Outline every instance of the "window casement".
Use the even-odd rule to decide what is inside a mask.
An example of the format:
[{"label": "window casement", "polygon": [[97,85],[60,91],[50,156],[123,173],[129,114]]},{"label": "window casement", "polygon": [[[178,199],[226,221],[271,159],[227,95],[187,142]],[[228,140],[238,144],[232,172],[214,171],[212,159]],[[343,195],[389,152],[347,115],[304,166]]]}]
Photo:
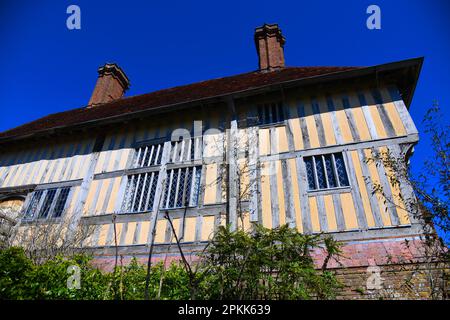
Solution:
[{"label": "window casement", "polygon": [[153,166],[161,164],[164,142],[157,142],[151,144],[139,146],[135,148],[135,156],[133,168],[139,168]]},{"label": "window casement", "polygon": [[258,124],[261,125],[275,124],[276,123],[283,122],[285,119],[285,114],[282,103],[280,102],[272,102],[274,103],[269,103],[261,104],[257,106],[258,118]]},{"label": "window casement", "polygon": [[41,190],[36,191],[31,194],[31,198],[27,207],[25,211],[24,219],[29,220],[36,219],[40,219],[57,218],[61,216],[66,206],[68,197],[70,192],[70,187],[65,187],[61,188],[53,188]]},{"label": "window casement", "polygon": [[202,166],[191,166],[187,167],[170,169],[167,172],[167,178],[161,201],[160,208],[163,209],[172,209],[186,207],[192,207],[197,206],[200,186],[200,181]]},{"label": "window casement", "polygon": [[[178,208],[186,206],[196,206],[200,182],[201,166],[194,166],[193,161],[201,159],[202,153],[202,136],[185,139],[181,138],[166,145],[166,138],[139,143],[135,149],[135,154],[132,167],[135,169],[140,167],[140,172],[128,175],[125,193],[121,208],[121,213],[139,213],[148,212],[152,210],[154,206],[155,197],[162,161],[162,155],[165,147],[169,147],[167,163],[172,165],[177,164],[178,165],[182,164],[183,168],[171,169],[167,169],[167,176],[165,187],[162,191],[163,198],[160,203],[160,207],[165,209]],[[147,168],[144,173],[142,168]]]},{"label": "window casement", "polygon": [[181,137],[176,141],[171,141],[171,150],[170,154],[169,163],[181,163],[181,162],[197,160],[201,159],[202,141],[201,136],[191,137],[193,138],[184,139]]},{"label": "window casement", "polygon": [[[202,141],[201,136],[184,139],[181,137],[176,141],[171,141],[170,148],[170,155],[167,163],[177,163],[201,159]],[[161,165],[163,150],[166,139],[159,139],[149,142],[141,142],[135,149],[135,156],[132,168],[141,168]]]},{"label": "window casement", "polygon": [[310,191],[331,189],[350,186],[344,160],[342,153],[333,153],[331,154],[327,154],[304,157],[308,183],[308,188]]},{"label": "window casement", "polygon": [[[167,177],[160,204],[160,209],[171,209],[197,206],[200,186],[201,166],[190,166],[186,167],[167,170]],[[158,181],[159,171],[129,175],[124,200],[122,206],[122,213],[137,213],[148,212],[153,209],[154,201]]]},{"label": "window casement", "polygon": [[154,198],[156,190],[158,180],[159,172],[157,171],[144,173],[129,175],[126,189],[125,196],[122,206],[122,212],[129,213],[137,213],[151,211],[153,207]]}]

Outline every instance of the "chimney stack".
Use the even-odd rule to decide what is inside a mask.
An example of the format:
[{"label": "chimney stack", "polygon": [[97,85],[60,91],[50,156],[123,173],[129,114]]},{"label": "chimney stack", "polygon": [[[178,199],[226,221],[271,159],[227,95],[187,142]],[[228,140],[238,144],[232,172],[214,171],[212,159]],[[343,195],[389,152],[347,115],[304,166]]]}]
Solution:
[{"label": "chimney stack", "polygon": [[255,29],[254,39],[259,59],[259,68],[262,72],[262,70],[270,71],[281,68],[285,67],[284,54],[284,49],[285,39],[282,34],[280,29],[277,24],[264,24],[264,25]]},{"label": "chimney stack", "polygon": [[89,102],[88,107],[93,107],[97,105],[105,103],[121,98],[129,87],[130,83],[128,78],[123,71],[117,64],[113,63],[107,63],[98,69],[98,73],[99,75],[93,92]]}]

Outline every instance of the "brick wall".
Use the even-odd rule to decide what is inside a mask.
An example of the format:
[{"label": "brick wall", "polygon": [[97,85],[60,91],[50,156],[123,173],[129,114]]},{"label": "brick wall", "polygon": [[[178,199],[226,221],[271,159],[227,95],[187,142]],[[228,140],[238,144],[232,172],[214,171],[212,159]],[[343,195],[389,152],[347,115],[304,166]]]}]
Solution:
[{"label": "brick wall", "polygon": [[[337,298],[342,299],[440,299],[444,297],[449,297],[448,286],[450,275],[450,266],[442,262],[436,261],[427,256],[427,248],[420,238],[404,239],[400,238],[347,242],[342,247],[342,255],[336,259],[331,259],[326,268],[334,273],[343,286]],[[115,256],[99,256],[94,261],[95,265],[104,270],[112,271],[114,264]],[[175,254],[168,255],[162,254],[156,254],[152,260],[154,264],[164,260],[168,266],[171,262],[180,260],[179,255]],[[324,249],[319,248],[313,251],[312,255],[318,268],[322,266],[326,253]],[[147,254],[135,256],[140,263],[147,264]],[[123,256],[121,262],[125,265],[131,260],[132,256]],[[198,258],[194,255],[187,255],[192,262]]]},{"label": "brick wall", "polygon": [[[343,285],[342,291],[337,298],[341,299],[437,299],[449,295],[441,290],[447,291],[450,266],[434,259],[436,250],[443,250],[437,247],[433,248],[427,247],[421,238],[416,237],[408,239],[402,238],[383,239],[345,243],[342,247],[342,255],[335,259],[331,259],[327,269],[332,270]],[[322,266],[327,253],[322,249],[316,249],[313,253],[313,257],[318,267]]]},{"label": "brick wall", "polygon": [[[405,264],[386,265],[378,266],[375,268],[360,267],[340,268],[334,270],[336,276],[344,285],[337,299],[438,299],[442,299],[445,294],[448,299],[448,282],[450,271],[448,265],[431,263],[403,263]],[[376,281],[376,277],[380,277],[380,281]]]}]

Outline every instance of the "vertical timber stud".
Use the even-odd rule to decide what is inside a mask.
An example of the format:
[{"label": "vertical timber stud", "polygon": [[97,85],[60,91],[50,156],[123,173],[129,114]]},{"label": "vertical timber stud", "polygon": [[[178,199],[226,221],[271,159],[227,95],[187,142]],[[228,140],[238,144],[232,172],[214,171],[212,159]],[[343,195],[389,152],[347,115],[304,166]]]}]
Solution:
[{"label": "vertical timber stud", "polygon": [[307,192],[308,184],[306,174],[306,168],[304,163],[303,158],[295,157],[296,162],[297,172],[297,177],[299,186],[300,194],[296,196],[300,197],[301,208],[302,216],[303,231],[306,235],[312,233],[312,225],[310,212],[309,205],[309,198]]},{"label": "vertical timber stud", "polygon": [[89,192],[89,188],[93,180],[96,166],[102,149],[104,149],[99,145],[105,143],[100,140],[104,140],[104,136],[99,136],[95,141],[92,153],[91,152],[89,161],[88,168],[81,184],[78,199],[74,208],[73,217],[72,221],[70,222],[66,237],[67,239],[71,239],[82,216],[84,207],[86,203],[87,197]]},{"label": "vertical timber stud", "polygon": [[391,99],[394,104],[401,119],[403,124],[405,127],[407,134],[412,134],[417,135],[418,133],[417,129],[400,94],[398,90],[395,86],[392,86],[388,88],[388,89]]},{"label": "vertical timber stud", "polygon": [[281,160],[281,170],[283,185],[283,189],[285,196],[285,200],[286,222],[290,228],[295,228],[296,224],[295,216],[294,201],[293,197],[294,197],[291,186],[292,186],[292,180],[287,160]]},{"label": "vertical timber stud", "polygon": [[259,168],[258,157],[259,151],[258,145],[259,141],[257,133],[257,128],[253,126],[248,129],[249,153],[249,173],[250,195],[250,222],[258,222],[258,196],[259,192],[258,187],[258,172]]},{"label": "vertical timber stud", "polygon": [[273,228],[280,227],[280,215],[281,213],[279,209],[278,188],[283,186],[277,186],[277,172],[278,168],[276,159],[268,162],[269,177],[270,185],[270,190],[271,200],[270,200],[272,219],[272,224]]},{"label": "vertical timber stud", "polygon": [[382,228],[384,225],[381,216],[380,208],[378,202],[376,195],[371,193],[373,189],[372,187],[371,176],[370,171],[368,165],[368,160],[364,153],[364,149],[357,149],[359,160],[360,158],[360,163],[364,181],[366,189],[369,195],[369,200],[375,223],[375,227]]},{"label": "vertical timber stud", "polygon": [[169,161],[171,148],[171,141],[166,141],[164,144],[163,154],[161,160],[161,165],[158,177],[157,186],[155,192],[153,203],[153,207],[151,212],[148,212],[148,218],[150,221],[150,226],[147,243],[149,248],[154,241],[156,230],[156,225],[158,220],[159,214],[160,202],[163,192],[165,184],[167,173],[167,162]]},{"label": "vertical timber stud", "polygon": [[231,230],[237,230],[237,218],[238,194],[238,188],[239,178],[237,174],[238,165],[237,162],[237,157],[238,151],[236,150],[238,145],[237,136],[238,135],[237,120],[235,109],[234,100],[231,98],[227,101],[229,110],[232,112],[232,118],[230,126],[228,141],[228,155],[227,159],[228,163],[228,181],[229,185],[228,190],[229,190],[228,201],[228,221],[231,226]]},{"label": "vertical timber stud", "polygon": [[[391,223],[394,227],[400,225],[400,221],[395,203],[391,200],[390,202],[389,199],[393,199],[393,197],[390,182],[383,163],[380,163],[380,165],[377,165],[376,168],[378,172],[379,178],[383,192],[387,199],[386,204],[389,212]],[[372,148],[373,152],[378,156],[381,154],[381,150],[378,148]]]},{"label": "vertical timber stud", "polygon": [[[408,207],[408,202],[414,204],[416,203],[417,199],[415,195],[414,190],[410,181],[408,181],[406,177],[402,174],[400,174],[398,180],[399,178],[399,186],[401,194],[403,198],[404,205],[409,217],[411,224],[417,224],[421,222],[418,213],[412,212],[412,210],[415,206],[412,208]],[[406,155],[405,154],[408,149],[413,147],[413,144],[406,144],[402,145],[395,145],[387,146],[391,154],[397,161],[405,159]]]},{"label": "vertical timber stud", "polygon": [[359,228],[363,230],[367,230],[368,228],[367,220],[364,211],[361,195],[361,188],[365,186],[358,186],[357,178],[356,176],[353,162],[347,150],[343,152],[347,166],[348,170],[348,176],[350,181],[351,187],[351,191],[355,206],[358,223]]}]

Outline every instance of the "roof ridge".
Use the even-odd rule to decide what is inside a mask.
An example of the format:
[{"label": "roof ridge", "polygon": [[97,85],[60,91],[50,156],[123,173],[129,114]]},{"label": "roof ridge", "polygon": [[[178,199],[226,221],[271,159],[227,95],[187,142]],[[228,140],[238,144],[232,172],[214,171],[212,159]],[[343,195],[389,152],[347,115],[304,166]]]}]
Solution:
[{"label": "roof ridge", "polygon": [[282,71],[286,69],[327,69],[336,68],[340,70],[344,69],[357,68],[364,68],[359,66],[286,66],[282,68],[269,71],[262,70],[262,71],[258,69],[253,71],[245,72],[233,75],[214,78],[203,80],[198,81],[186,84],[182,84],[171,87],[160,89],[153,91],[120,98],[116,100],[104,104],[109,104],[116,101],[129,99],[141,96],[149,95],[155,93],[167,91],[201,84],[203,83],[222,80],[254,74],[266,74],[278,72]]}]

